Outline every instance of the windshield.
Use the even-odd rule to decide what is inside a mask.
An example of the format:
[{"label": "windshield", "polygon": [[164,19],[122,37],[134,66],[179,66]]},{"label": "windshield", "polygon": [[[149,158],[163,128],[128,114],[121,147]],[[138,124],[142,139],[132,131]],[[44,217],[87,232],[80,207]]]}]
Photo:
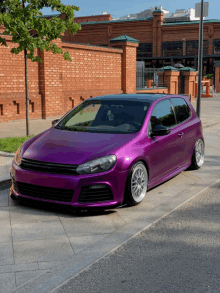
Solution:
[{"label": "windshield", "polygon": [[138,101],[118,100],[87,100],[74,109],[55,126],[55,128],[65,130],[77,132],[85,132],[108,133],[133,133],[139,131],[142,125],[147,111],[150,105],[149,102]]}]

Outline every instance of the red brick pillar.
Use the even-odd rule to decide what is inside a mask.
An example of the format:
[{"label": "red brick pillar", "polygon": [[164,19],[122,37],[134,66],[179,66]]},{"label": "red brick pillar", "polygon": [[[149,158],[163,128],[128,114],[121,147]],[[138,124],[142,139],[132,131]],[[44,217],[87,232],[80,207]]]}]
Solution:
[{"label": "red brick pillar", "polygon": [[186,53],[186,43],[185,39],[182,39],[183,43],[183,54],[185,57]]},{"label": "red brick pillar", "polygon": [[194,71],[184,71],[183,74],[184,77],[185,75],[185,83],[184,90],[184,94],[190,95],[191,96],[191,100],[192,102],[195,98],[197,91],[195,89],[195,78],[198,74],[198,72]]},{"label": "red brick pillar", "polygon": [[163,22],[164,14],[160,9],[157,9],[152,12],[153,17],[153,57],[158,57],[162,56],[161,52],[162,40],[162,36],[161,27]]},{"label": "red brick pillar", "polygon": [[158,72],[158,86],[161,87],[161,86],[164,87],[165,86],[164,83],[164,72]]},{"label": "red brick pillar", "polygon": [[214,37],[213,39],[214,34],[214,30],[213,23],[209,23],[208,26],[208,36],[209,40],[208,38],[209,44],[209,50],[208,54],[211,55],[213,54],[213,45]]},{"label": "red brick pillar", "polygon": [[119,47],[123,49],[122,62],[122,87],[123,93],[136,93],[136,59],[137,49],[139,41],[128,36],[124,35],[121,36],[110,40],[110,45],[113,47]]},{"label": "red brick pillar", "polygon": [[215,66],[215,90],[218,94],[220,91],[220,63],[219,66]]},{"label": "red brick pillar", "polygon": [[210,95],[210,79],[206,84],[206,95]]},{"label": "red brick pillar", "polygon": [[164,84],[168,89],[168,93],[171,94],[178,94],[179,92],[179,78],[180,72],[178,71],[164,71]]},{"label": "red brick pillar", "polygon": [[153,80],[149,80],[151,79],[147,80],[147,88],[151,88],[152,86]]}]

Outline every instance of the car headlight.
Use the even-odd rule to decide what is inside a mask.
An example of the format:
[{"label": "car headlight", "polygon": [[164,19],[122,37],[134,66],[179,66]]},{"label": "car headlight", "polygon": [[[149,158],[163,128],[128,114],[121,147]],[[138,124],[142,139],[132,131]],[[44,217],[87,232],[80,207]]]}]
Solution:
[{"label": "car headlight", "polygon": [[19,166],[20,166],[22,157],[21,154],[21,147],[19,147],[16,152],[14,159],[15,163]]},{"label": "car headlight", "polygon": [[107,155],[109,156],[102,157],[88,162],[80,165],[77,167],[76,172],[80,174],[90,174],[104,172],[111,169],[115,165],[117,158],[115,155]]}]

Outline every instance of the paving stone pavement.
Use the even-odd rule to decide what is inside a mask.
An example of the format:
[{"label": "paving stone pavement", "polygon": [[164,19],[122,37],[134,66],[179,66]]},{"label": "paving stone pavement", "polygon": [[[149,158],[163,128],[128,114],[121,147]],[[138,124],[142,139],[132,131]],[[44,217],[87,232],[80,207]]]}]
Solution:
[{"label": "paving stone pavement", "polygon": [[[201,169],[194,171],[184,171],[172,179],[149,191],[143,203],[137,206],[128,208],[124,207],[110,211],[86,212],[79,214],[73,214],[61,207],[57,208],[18,203],[11,200],[9,196],[9,189],[0,190],[0,293],[15,292],[21,293],[40,292],[49,292],[57,286],[122,243],[144,228],[196,194],[220,178],[220,125],[204,128],[206,149],[205,163]],[[202,100],[201,109],[203,121],[203,111],[208,117],[211,112],[213,124],[220,122],[219,113],[220,104],[219,100],[210,102]],[[10,165],[10,159],[0,156],[0,163],[3,167],[5,163]],[[205,119],[207,126],[209,122]]]}]

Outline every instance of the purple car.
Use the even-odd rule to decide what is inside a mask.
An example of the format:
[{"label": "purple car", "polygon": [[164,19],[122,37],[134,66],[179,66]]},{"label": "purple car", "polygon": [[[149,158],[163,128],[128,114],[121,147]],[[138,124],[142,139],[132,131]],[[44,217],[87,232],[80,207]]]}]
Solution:
[{"label": "purple car", "polygon": [[201,123],[187,96],[152,94],[122,94],[97,97],[85,101],[75,107],[59,120],[55,120],[52,127],[25,142],[17,151],[12,163],[11,176],[12,180],[11,195],[13,199],[25,198],[45,202],[67,205],[73,208],[86,209],[90,207],[99,208],[112,208],[122,204],[135,205],[140,203],[147,195],[147,190],[174,176],[189,167],[196,169],[200,168],[204,161],[204,140]]}]

